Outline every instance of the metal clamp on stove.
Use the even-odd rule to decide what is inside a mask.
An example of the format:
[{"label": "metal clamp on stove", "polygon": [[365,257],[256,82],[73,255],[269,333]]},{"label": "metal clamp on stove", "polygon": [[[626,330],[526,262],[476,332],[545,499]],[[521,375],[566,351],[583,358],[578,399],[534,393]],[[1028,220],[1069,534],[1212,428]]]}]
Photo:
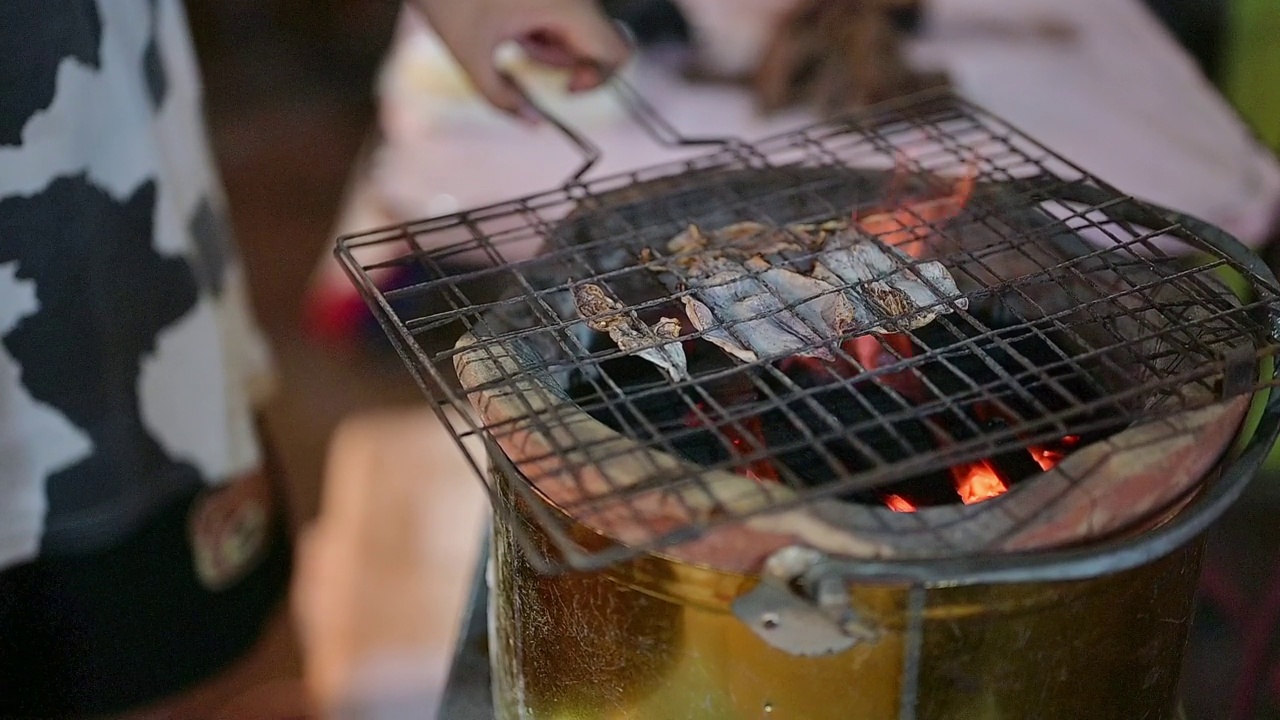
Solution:
[{"label": "metal clamp on stove", "polygon": [[852,608],[846,581],[836,574],[813,578],[813,572],[825,559],[821,552],[792,545],[775,553],[766,562],[758,585],[732,602],[733,613],[770,646],[794,655],[819,656],[843,652],[860,642],[876,640],[880,633]]}]

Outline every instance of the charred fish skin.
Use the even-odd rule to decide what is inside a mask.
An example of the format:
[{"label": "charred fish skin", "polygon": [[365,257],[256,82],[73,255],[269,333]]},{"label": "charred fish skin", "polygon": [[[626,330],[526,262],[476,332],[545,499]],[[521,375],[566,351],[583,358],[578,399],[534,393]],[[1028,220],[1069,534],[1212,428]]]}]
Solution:
[{"label": "charred fish skin", "polygon": [[651,327],[633,317],[627,306],[609,296],[599,284],[584,283],[574,287],[573,295],[576,312],[591,330],[607,334],[622,352],[634,354],[659,367],[675,382],[688,379],[687,360],[680,342],[680,323],[676,318],[664,317]]},{"label": "charred fish skin", "polygon": [[[518,333],[524,344],[534,353],[553,380],[566,389],[576,382],[593,382],[600,378],[602,371],[598,363],[591,362],[590,354],[601,346],[602,335],[594,331],[578,317],[572,291],[558,289],[533,296],[519,288],[513,288],[502,295],[499,301],[482,315],[472,332],[480,339]],[[535,274],[529,278],[531,287],[554,286],[549,283],[539,283]]]},{"label": "charred fish skin", "polygon": [[612,329],[627,325],[630,320],[625,314],[626,307],[608,296],[600,286],[592,283],[585,283],[575,287],[573,291],[577,314],[582,317],[590,328],[598,332],[608,332]]},{"label": "charred fish skin", "polygon": [[761,258],[754,258],[745,263],[746,268],[758,274],[766,285],[809,327],[819,331],[825,337],[840,334],[861,320],[858,314],[859,308],[853,305],[839,287],[825,280],[782,267],[771,266]]},{"label": "charred fish skin", "polygon": [[874,239],[847,230],[832,234],[815,260],[815,275],[846,287],[846,296],[852,304],[860,305],[874,316],[871,326],[865,329],[872,332],[890,332],[920,328],[931,322],[940,315],[967,308],[967,300],[959,291],[954,279],[944,265],[937,261],[916,261],[895,247],[882,245]]},{"label": "charred fish skin", "polygon": [[[833,359],[829,344],[846,335],[895,332],[921,327],[942,314],[967,305],[948,270],[938,261],[917,262],[899,250],[854,230],[847,221],[831,221],[819,224],[773,228],[754,222],[738,222],[708,233],[693,224],[667,242],[665,256],[649,250],[640,254],[649,270],[674,276],[690,293],[683,299],[690,321],[710,341],[743,362],[794,355]],[[808,251],[808,273],[794,270],[788,255]]]},{"label": "charred fish skin", "polygon": [[827,338],[787,308],[775,293],[756,277],[728,276],[711,276],[695,293],[685,297],[684,301],[691,323],[704,333],[703,337],[745,362],[755,362],[763,358],[779,358],[791,355],[813,356],[834,359],[831,351],[824,346]]},{"label": "charred fish skin", "polygon": [[[690,322],[709,341],[744,362],[798,355],[834,360],[834,354],[824,345],[834,334],[824,319],[829,303],[841,303],[834,287],[787,269],[774,267],[754,252],[759,247],[751,246],[721,251],[718,232],[713,239],[692,226],[668,243],[667,249],[677,254],[659,259],[650,251],[650,269],[675,275],[690,291],[683,299]],[[748,224],[741,223],[730,227],[740,241]],[[771,245],[778,245],[776,238],[770,240]]]}]

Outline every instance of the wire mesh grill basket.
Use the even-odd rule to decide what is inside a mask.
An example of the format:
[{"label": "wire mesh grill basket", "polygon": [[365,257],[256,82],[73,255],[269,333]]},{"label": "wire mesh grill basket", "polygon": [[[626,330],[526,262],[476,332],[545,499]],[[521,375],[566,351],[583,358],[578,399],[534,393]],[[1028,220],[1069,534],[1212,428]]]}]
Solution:
[{"label": "wire mesh grill basket", "polygon": [[[1254,438],[1225,475],[1201,471],[1152,501],[1149,514],[1191,507],[1166,533],[1197,531],[1234,495],[1276,430],[1269,406],[1255,432],[1237,432],[1250,399],[1273,383],[1278,301],[1276,279],[1239,243],[1202,222],[1130,197],[1083,171],[985,110],[946,92],[932,92],[758,141],[682,138],[630,87],[618,85],[638,121],[660,143],[710,146],[698,157],[607,177],[589,177],[598,153],[589,141],[556,122],[586,159],[563,187],[489,206],[340,238],[335,251],[482,481],[494,468],[517,488],[520,520],[538,526],[526,545],[545,569],[600,567],[635,555],[708,539],[712,531],[810,508],[808,517],[875,541],[854,553],[865,572],[900,573],[939,561],[971,574],[994,553],[1025,569],[1031,544],[1017,540],[1102,469],[1112,454],[1183,437],[1216,446],[1210,466],[1239,434]],[[412,265],[426,278],[401,287],[379,288],[380,272]],[[1117,527],[1097,531],[1098,540],[1122,534]]]}]

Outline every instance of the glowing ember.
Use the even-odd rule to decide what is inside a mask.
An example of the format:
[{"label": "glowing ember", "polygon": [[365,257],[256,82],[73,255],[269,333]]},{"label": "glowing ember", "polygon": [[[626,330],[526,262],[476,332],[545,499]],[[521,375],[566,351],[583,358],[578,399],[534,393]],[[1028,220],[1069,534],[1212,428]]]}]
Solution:
[{"label": "glowing ember", "polygon": [[1029,447],[1028,451],[1043,471],[1049,471],[1064,459],[1071,448],[1078,444],[1080,439],[1078,436],[1070,435],[1063,438],[1056,447]]},{"label": "glowing ember", "polygon": [[[950,470],[957,493],[965,504],[973,504],[994,498],[1008,491],[1009,486],[989,460],[955,466]],[[1079,436],[1069,435],[1048,446],[1030,446],[1026,451],[1041,469],[1047,472],[1055,467],[1082,441]],[[898,495],[886,495],[882,500],[887,507],[895,512],[916,512],[917,506]],[[983,415],[983,407],[975,407],[975,415]]]},{"label": "glowing ember", "polygon": [[1043,471],[1049,471],[1059,463],[1065,457],[1064,453],[1058,450],[1050,448],[1031,447],[1027,450]]},{"label": "glowing ember", "polygon": [[955,482],[955,487],[963,503],[967,505],[985,501],[1005,493],[1009,488],[987,461],[983,460],[974,463],[952,467],[951,472]]},{"label": "glowing ember", "polygon": [[[740,457],[756,453],[765,448],[765,442],[762,422],[759,417],[754,416],[737,421],[751,436],[750,441],[735,426],[729,425],[718,428],[729,441],[734,455]],[[779,481],[779,474],[769,459],[761,458],[734,468],[734,472],[756,480]],[[685,426],[696,427],[704,424],[697,411],[692,410],[685,416]],[[705,406],[699,402],[698,408],[705,410]]]},{"label": "glowing ember", "polygon": [[846,343],[846,349],[861,365],[869,370],[896,362],[898,359],[893,352],[905,359],[913,354],[912,342],[907,335],[894,333],[878,337],[871,335],[860,336]]},{"label": "glowing ember", "polygon": [[890,510],[900,513],[910,513],[916,511],[916,506],[902,496],[895,494],[889,494],[883,498],[885,504]]},{"label": "glowing ember", "polygon": [[[915,349],[908,335],[895,333],[878,336],[870,335],[857,337],[845,343],[842,348],[867,370],[873,370],[912,357]],[[916,402],[922,402],[925,398],[923,383],[916,373],[909,369],[880,376],[877,381],[880,385],[892,389],[906,398]]]}]

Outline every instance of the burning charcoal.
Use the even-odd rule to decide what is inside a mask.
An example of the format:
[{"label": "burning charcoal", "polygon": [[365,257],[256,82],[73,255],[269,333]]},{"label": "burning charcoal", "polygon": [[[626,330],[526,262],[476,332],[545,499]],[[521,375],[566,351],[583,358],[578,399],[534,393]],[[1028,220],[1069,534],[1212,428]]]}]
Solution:
[{"label": "burning charcoal", "polygon": [[[1012,485],[1033,475],[1040,473],[1042,469],[1033,456],[1026,448],[1019,444],[1010,449],[988,458],[987,462],[1008,485]],[[995,418],[981,424],[981,428],[984,434],[992,434],[1008,430],[1009,423],[1001,418]]]},{"label": "burning charcoal", "polygon": [[600,286],[593,284],[581,284],[574,289],[574,299],[577,310],[593,331],[607,333],[623,353],[632,353],[660,367],[675,381],[688,378],[687,361],[679,339],[680,323],[675,318],[664,317],[651,327],[636,320],[626,310],[626,306],[608,297]]},{"label": "burning charcoal", "polygon": [[[936,356],[920,365],[920,371],[941,394],[965,400],[970,418],[989,433],[1005,427],[1018,427],[1020,439],[1006,441],[1011,449],[990,460],[1012,483],[1036,472],[1036,457],[1022,445],[1030,436],[1045,432],[1061,423],[1074,428],[1092,428],[1083,434],[1093,441],[1119,430],[1127,414],[1120,406],[1086,407],[1107,392],[1095,367],[1077,357],[1070,344],[1049,333],[1035,333],[1026,328],[994,328],[1001,341],[983,336],[970,322],[957,318],[913,332],[919,342]],[[956,424],[956,440],[973,437],[964,424]],[[995,322],[993,316],[983,318],[989,326]],[[965,339],[973,339],[972,345],[965,344]]]}]

